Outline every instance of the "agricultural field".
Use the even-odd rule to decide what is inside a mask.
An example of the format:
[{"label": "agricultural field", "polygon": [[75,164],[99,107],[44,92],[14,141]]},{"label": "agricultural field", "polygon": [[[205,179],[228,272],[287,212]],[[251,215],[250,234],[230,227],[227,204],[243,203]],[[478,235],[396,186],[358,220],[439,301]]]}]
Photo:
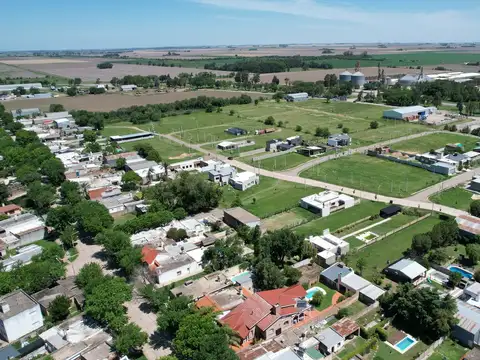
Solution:
[{"label": "agricultural field", "polygon": [[28,78],[43,77],[43,75],[40,75],[34,72],[10,65],[0,62],[0,78],[15,78],[19,77]]},{"label": "agricultural field", "polygon": [[392,148],[398,151],[403,151],[413,153],[422,153],[441,148],[450,143],[462,143],[466,151],[471,151],[476,145],[479,139],[478,137],[464,135],[456,133],[436,133],[424,136],[419,139],[406,140],[392,145]]},{"label": "agricultural field", "polygon": [[473,200],[473,193],[463,188],[459,187],[454,187],[456,188],[451,188],[439,193],[433,195],[429,198],[432,202],[446,206],[468,211],[470,204]]},{"label": "agricultural field", "polygon": [[223,197],[220,205],[225,208],[231,207],[233,202],[237,196],[246,210],[261,218],[266,218],[297,207],[300,199],[301,198],[321,191],[322,189],[265,177],[261,177],[259,184],[243,192],[234,189],[230,186],[224,186]]},{"label": "agricultural field", "polygon": [[441,221],[437,216],[431,216],[413,225],[382,240],[366,247],[358,251],[348,255],[347,264],[355,268],[358,259],[362,258],[366,260],[366,265],[362,272],[362,276],[371,280],[373,275],[379,272],[388,265],[388,262],[392,263],[402,257],[404,251],[410,248],[412,239],[414,235],[430,231],[433,227],[435,225]]},{"label": "agricultural field", "polygon": [[318,235],[322,234],[324,229],[328,229],[333,233],[337,230],[352,223],[373,215],[378,215],[380,210],[387,205],[377,202],[364,200],[353,207],[335,212],[326,217],[318,218],[294,228],[294,232],[300,236],[304,236],[307,237],[311,235]]},{"label": "agricultural field", "polygon": [[397,163],[365,155],[355,154],[350,156],[344,157],[329,161],[313,167],[302,172],[300,176],[311,179],[323,181],[343,186],[376,193],[388,196],[402,197],[406,197],[417,191],[445,180],[445,176],[427,171],[423,169],[407,165]]}]

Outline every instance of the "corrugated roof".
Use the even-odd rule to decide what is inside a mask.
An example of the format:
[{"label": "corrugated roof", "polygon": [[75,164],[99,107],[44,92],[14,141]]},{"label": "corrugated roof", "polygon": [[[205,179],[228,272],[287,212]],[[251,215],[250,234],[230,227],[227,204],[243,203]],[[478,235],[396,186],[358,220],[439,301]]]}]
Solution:
[{"label": "corrugated roof", "polygon": [[389,269],[395,270],[402,273],[407,277],[412,280],[421,275],[427,271],[427,269],[418,263],[412,260],[408,259],[403,259],[390,266]]},{"label": "corrugated roof", "polygon": [[372,300],[376,300],[386,292],[382,289],[372,284],[371,284],[366,287],[360,290],[360,294],[361,294]]},{"label": "corrugated roof", "polygon": [[456,221],[460,229],[467,232],[472,233],[470,234],[480,235],[480,218],[479,218],[472,216],[465,215],[461,215],[456,218]]},{"label": "corrugated roof", "polygon": [[457,312],[456,316],[459,320],[457,325],[463,329],[475,335],[480,329],[480,309],[470,305],[460,300],[457,300]]}]

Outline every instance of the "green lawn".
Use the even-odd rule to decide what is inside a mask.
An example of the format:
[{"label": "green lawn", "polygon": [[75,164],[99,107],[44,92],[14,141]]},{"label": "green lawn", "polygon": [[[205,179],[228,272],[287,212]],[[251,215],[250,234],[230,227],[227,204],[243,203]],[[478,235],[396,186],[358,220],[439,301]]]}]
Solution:
[{"label": "green lawn", "polygon": [[261,177],[259,184],[245,191],[238,191],[229,186],[224,186],[223,197],[220,205],[226,208],[231,207],[232,203],[238,195],[242,203],[242,207],[260,217],[265,218],[277,213],[294,208],[298,205],[301,198],[321,191],[321,189],[290,182],[278,180],[266,177]]},{"label": "green lawn", "polygon": [[312,220],[316,218],[316,215],[311,212],[307,210],[297,206],[287,211],[271,216],[267,218],[262,220],[262,225],[265,229],[270,230],[280,229],[285,227],[290,228],[296,226],[300,223],[304,223]]},{"label": "green lawn", "polygon": [[368,306],[363,303],[359,301],[357,301],[348,307],[350,314],[349,316],[354,315],[360,312],[366,308]]},{"label": "green lawn", "polygon": [[471,202],[473,193],[460,187],[454,187],[456,188],[451,188],[439,193],[433,195],[429,198],[432,202],[451,207],[463,210],[468,210]]},{"label": "green lawn", "polygon": [[251,161],[252,157],[244,158],[240,158],[239,160],[256,167],[259,167],[268,170],[276,171],[280,171],[288,169],[293,168],[307,161],[311,160],[311,158],[301,155],[295,152],[292,152],[261,160],[257,161]]},{"label": "green lawn", "polygon": [[126,222],[135,218],[136,218],[136,215],[134,214],[128,213],[118,217],[114,218],[114,225],[122,225]]},{"label": "green lawn", "polygon": [[316,219],[310,222],[294,228],[294,232],[301,236],[318,235],[322,234],[324,229],[329,229],[332,233],[336,230],[342,227],[369,216],[378,214],[379,212],[386,205],[381,203],[372,201],[362,200],[359,204],[347,209],[342,210],[333,213],[326,217]]},{"label": "green lawn", "polygon": [[[385,219],[379,218],[381,219],[368,220],[358,225],[344,233],[340,234],[343,236],[347,236],[345,234],[352,233],[372,225],[379,224],[367,230],[381,236],[417,218],[418,217],[402,214],[398,214],[390,218],[390,220],[382,223],[379,223]],[[345,239],[348,241],[355,236],[362,234],[360,233],[353,236]]]},{"label": "green lawn", "polygon": [[443,175],[433,173],[423,169],[365,155],[356,154],[329,161],[313,167],[302,172],[300,176],[361,190],[377,193],[388,196],[403,197],[409,196],[413,193],[446,179]]},{"label": "green lawn", "polygon": [[341,359],[352,351],[364,344],[366,340],[359,336],[356,337],[346,345],[344,347],[337,355],[338,358]]},{"label": "green lawn", "polygon": [[430,151],[432,149],[436,150],[443,147],[449,143],[460,143],[464,145],[465,151],[469,151],[474,148],[478,139],[477,137],[468,136],[456,133],[437,133],[424,136],[423,137],[404,141],[394,144],[391,147],[396,150],[414,153],[422,153]]},{"label": "green lawn", "polygon": [[446,339],[435,351],[427,360],[459,360],[469,349],[466,348],[450,339]]},{"label": "green lawn", "polygon": [[439,223],[441,221],[435,216],[431,216],[407,228],[380,241],[355,252],[350,253],[347,260],[349,266],[356,268],[357,261],[361,258],[366,259],[366,265],[362,272],[362,276],[368,279],[371,279],[373,274],[381,271],[388,265],[388,261],[392,263],[402,257],[404,251],[410,248],[412,239],[414,235],[427,232],[431,230],[435,224]]},{"label": "green lawn", "polygon": [[424,352],[428,347],[425,343],[419,341],[410,349],[406,353],[402,354],[391,347],[387,345],[383,342],[379,342],[379,348],[376,355],[383,359],[394,360],[412,360],[418,357],[418,355]]},{"label": "green lawn", "polygon": [[321,283],[317,283],[312,286],[313,287],[319,287],[325,290],[326,294],[326,295],[323,296],[322,303],[318,306],[315,308],[319,311],[326,309],[332,305],[332,299],[336,291]]},{"label": "green lawn", "polygon": [[135,145],[142,144],[149,144],[153,146],[153,148],[157,150],[164,161],[171,163],[178,162],[194,158],[201,156],[201,154],[197,152],[193,152],[189,148],[164,138],[156,137],[151,139],[124,143],[120,144],[121,147],[127,151],[131,151],[134,150]]}]

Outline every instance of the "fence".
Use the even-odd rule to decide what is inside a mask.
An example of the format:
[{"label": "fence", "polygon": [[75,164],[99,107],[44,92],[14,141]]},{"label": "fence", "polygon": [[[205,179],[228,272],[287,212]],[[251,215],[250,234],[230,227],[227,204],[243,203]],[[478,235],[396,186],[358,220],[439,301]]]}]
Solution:
[{"label": "fence", "polygon": [[411,160],[400,159],[393,156],[390,156],[376,153],[372,151],[369,151],[368,154],[369,156],[373,156],[391,161],[398,163],[412,166],[424,169],[425,170],[433,172],[438,172],[434,166],[417,162],[415,162]]},{"label": "fence", "polygon": [[366,217],[361,219],[347,225],[341,227],[337,229],[332,233],[334,234],[339,234],[345,230],[347,230],[357,225],[370,219],[371,217],[372,216],[368,216]]},{"label": "fence", "polygon": [[429,213],[425,215],[399,227],[399,228],[392,230],[381,236],[380,236],[374,240],[370,241],[370,242],[360,246],[357,249],[359,250],[364,248],[375,243],[384,239],[389,236],[394,234],[402,230],[423,220],[431,215],[431,213]]},{"label": "fence", "polygon": [[416,358],[416,360],[425,360],[429,358],[434,352],[436,348],[437,348],[442,344],[445,339],[444,336],[433,343],[426,351]]}]

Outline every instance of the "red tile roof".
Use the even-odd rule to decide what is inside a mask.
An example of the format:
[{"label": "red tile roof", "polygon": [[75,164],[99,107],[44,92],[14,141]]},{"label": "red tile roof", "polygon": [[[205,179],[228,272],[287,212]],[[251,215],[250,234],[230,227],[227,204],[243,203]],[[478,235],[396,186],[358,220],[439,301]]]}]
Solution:
[{"label": "red tile roof", "polygon": [[95,200],[100,199],[102,198],[102,194],[110,189],[109,187],[104,187],[96,189],[92,190],[89,190],[88,193],[90,200]]},{"label": "red tile roof", "polygon": [[221,309],[215,301],[213,300],[207,295],[198,300],[195,304],[198,309],[205,307],[209,307],[213,309],[215,311],[221,311]]},{"label": "red tile roof", "polygon": [[269,304],[256,294],[254,294],[221,319],[220,322],[228,326],[239,333],[242,338],[246,338],[249,332],[257,323],[270,314],[271,307]]},{"label": "red tile roof", "polygon": [[144,246],[142,249],[142,261],[148,264],[149,265],[153,264],[154,261],[157,255],[158,255],[158,251],[155,249],[148,246]]},{"label": "red tile roof", "polygon": [[15,204],[11,204],[4,206],[0,207],[0,213],[3,214],[13,211],[20,210],[22,210],[23,209],[19,206]]},{"label": "red tile roof", "polygon": [[304,288],[300,285],[295,285],[290,287],[278,289],[259,292],[257,294],[273,307],[278,304],[282,307],[296,305],[296,299],[303,298],[306,296],[306,292]]},{"label": "red tile roof", "polygon": [[354,321],[348,318],[344,318],[332,325],[331,328],[336,331],[339,335],[345,338],[353,333],[357,332],[360,328],[358,324]]},{"label": "red tile roof", "polygon": [[257,326],[260,330],[264,331],[270,327],[276,320],[280,318],[280,316],[272,314],[269,314],[258,323]]}]

